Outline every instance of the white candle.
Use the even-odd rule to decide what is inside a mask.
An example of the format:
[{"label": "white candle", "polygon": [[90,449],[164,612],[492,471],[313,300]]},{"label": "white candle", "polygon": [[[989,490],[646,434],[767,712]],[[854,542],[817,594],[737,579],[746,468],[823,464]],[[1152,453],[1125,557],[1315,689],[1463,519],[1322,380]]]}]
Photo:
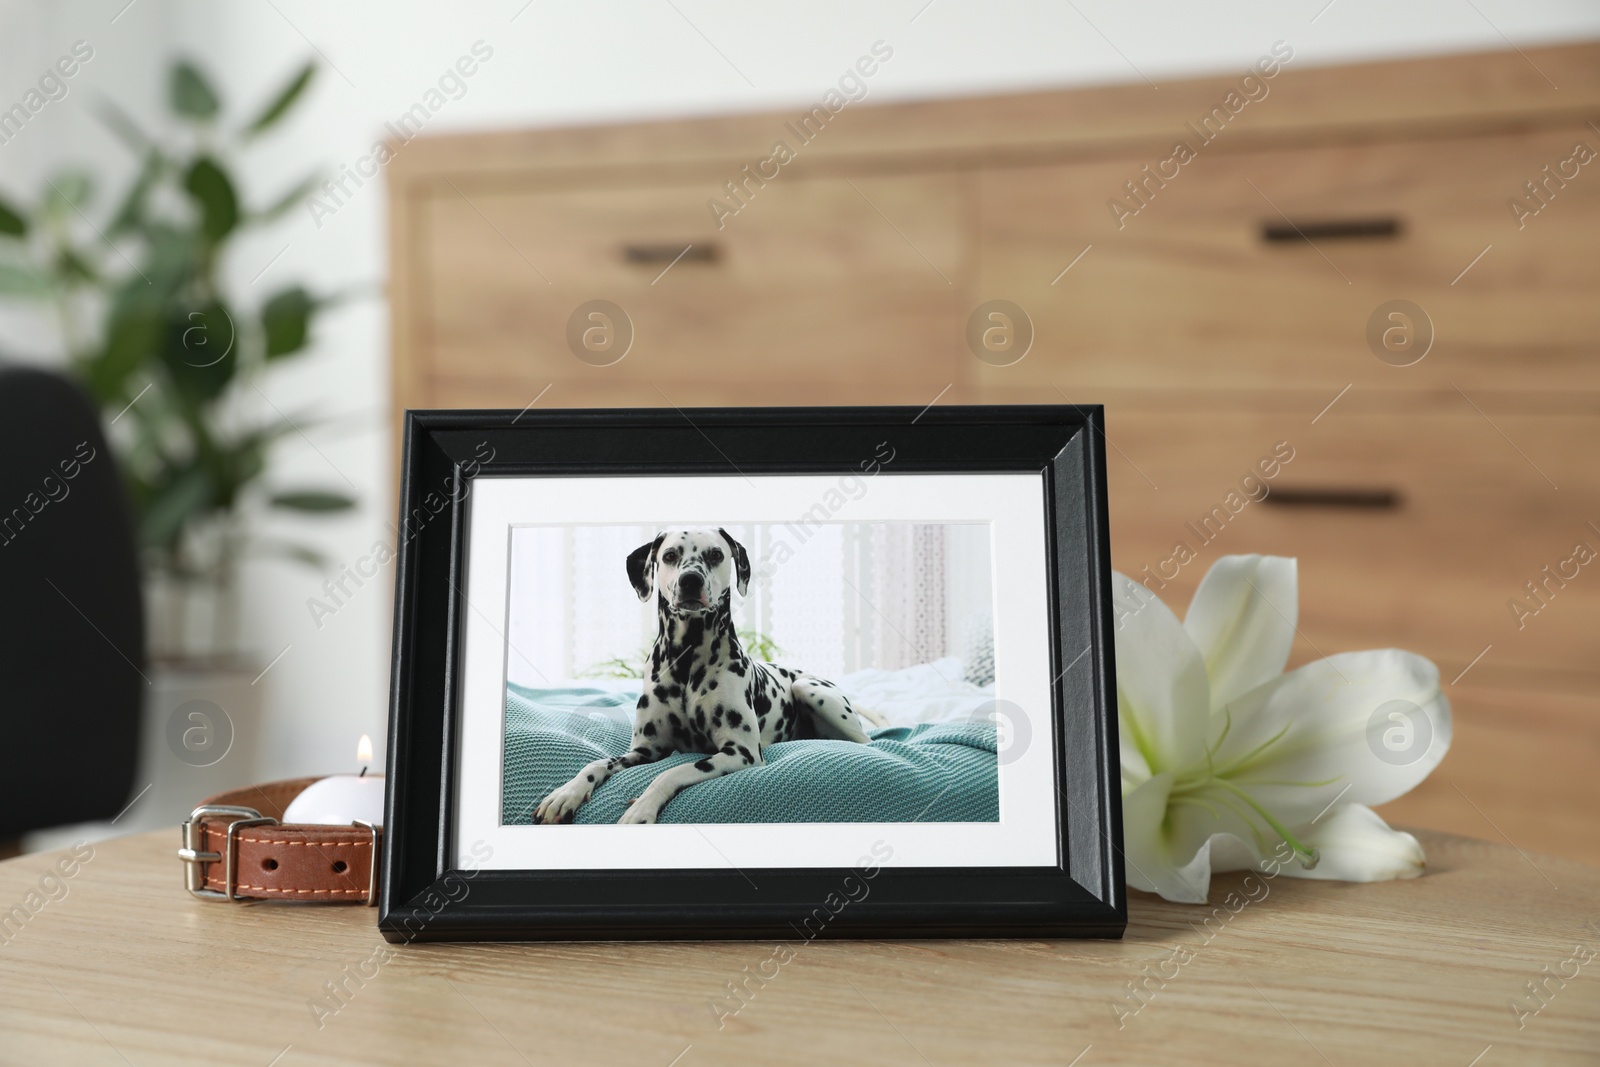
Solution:
[{"label": "white candle", "polygon": [[[283,822],[287,824],[349,825],[356,820],[382,826],[385,782],[383,776],[365,774],[365,765],[361,774],[329,776],[314,783],[295,798],[286,809]],[[370,763],[372,756],[371,738],[363,734],[358,745],[358,762]]]}]

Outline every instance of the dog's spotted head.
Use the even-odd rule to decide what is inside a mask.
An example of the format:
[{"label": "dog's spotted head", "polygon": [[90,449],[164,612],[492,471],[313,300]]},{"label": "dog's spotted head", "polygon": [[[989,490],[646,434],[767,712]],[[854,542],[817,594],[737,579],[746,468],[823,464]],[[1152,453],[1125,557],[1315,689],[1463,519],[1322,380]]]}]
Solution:
[{"label": "dog's spotted head", "polygon": [[741,596],[747,592],[751,566],[745,548],[722,528],[692,528],[667,530],[632,552],[627,559],[628,576],[641,601],[648,601],[657,590],[669,610],[677,614],[692,614],[711,610],[731,599],[730,589],[736,587]]}]

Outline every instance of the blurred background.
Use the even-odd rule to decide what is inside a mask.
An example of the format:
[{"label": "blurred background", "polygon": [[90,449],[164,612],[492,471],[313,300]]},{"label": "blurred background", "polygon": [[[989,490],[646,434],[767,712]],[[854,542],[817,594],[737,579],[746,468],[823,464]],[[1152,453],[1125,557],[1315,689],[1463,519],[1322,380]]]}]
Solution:
[{"label": "blurred background", "polygon": [[359,736],[383,734],[393,573],[396,427],[405,407],[1018,402],[1106,403],[1114,563],[1179,610],[1217,555],[1260,550],[1301,558],[1300,661],[1344,649],[1400,645],[1435,659],[1457,712],[1455,749],[1431,780],[1386,816],[1600,862],[1592,768],[1600,750],[1596,655],[1600,535],[1594,242],[1600,217],[1600,8],[1579,0],[1175,4],[901,2],[754,6],[703,0],[558,5],[526,0],[456,3],[0,2],[0,493],[8,678],[0,834],[13,848],[173,823],[207,792],[243,782],[352,769]]},{"label": "blurred background", "polygon": [[[733,622],[749,655],[835,679],[863,670],[898,671],[916,668],[945,681],[991,685],[994,680],[991,534],[988,524],[802,522],[731,524],[724,528],[746,549],[752,571],[745,592],[732,595]],[[517,527],[511,537],[507,670],[509,682],[528,688],[575,685],[606,679],[627,680],[636,691],[659,627],[656,599],[638,600],[623,565],[629,554],[668,526],[629,526]]]}]

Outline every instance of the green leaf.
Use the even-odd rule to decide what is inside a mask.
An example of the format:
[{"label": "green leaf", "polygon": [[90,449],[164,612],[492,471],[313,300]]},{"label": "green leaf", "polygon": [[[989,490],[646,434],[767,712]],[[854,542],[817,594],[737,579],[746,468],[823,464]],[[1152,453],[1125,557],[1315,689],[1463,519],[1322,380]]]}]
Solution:
[{"label": "green leaf", "polygon": [[316,307],[315,301],[303,287],[294,286],[271,297],[262,308],[261,317],[266,336],[266,358],[270,360],[291,354],[304,348],[308,339],[310,319]]},{"label": "green leaf", "polygon": [[319,571],[328,571],[331,562],[326,554],[304,545],[272,539],[256,538],[249,543],[250,548],[262,555],[277,555],[303,564],[312,569]]},{"label": "green leaf", "polygon": [[583,678],[615,679],[620,680],[635,679],[644,677],[643,659],[636,662],[617,657],[613,657],[590,665],[578,671],[577,676]]},{"label": "green leaf", "polygon": [[47,296],[51,290],[49,278],[32,265],[0,263],[0,296],[33,297]]},{"label": "green leaf", "polygon": [[162,302],[158,294],[142,278],[134,277],[115,296],[108,310],[103,342],[100,348],[86,356],[82,371],[90,390],[103,405],[124,397],[124,387],[129,377],[153,356],[160,342],[164,323]]},{"label": "green leaf", "polygon": [[97,101],[94,110],[97,118],[109,128],[131,149],[137,153],[143,154],[153,149],[153,141],[127,113],[109,99],[102,98]]},{"label": "green leaf", "polygon": [[259,442],[248,440],[225,446],[216,446],[214,460],[218,485],[218,506],[229,508],[234,507],[242,490],[261,476],[265,469],[265,450]]},{"label": "green leaf", "polygon": [[171,476],[155,489],[140,518],[140,533],[142,542],[151,547],[169,546],[176,541],[188,523],[210,509],[212,505],[212,486],[206,471],[196,464],[182,470],[171,472]]},{"label": "green leaf", "polygon": [[236,348],[238,339],[235,321],[225,305],[216,300],[194,306],[181,306],[170,309],[161,354],[162,361],[175,387],[189,399],[198,403],[213,400],[223,393],[233,378],[239,362]]},{"label": "green leaf", "polygon": [[171,67],[169,87],[169,103],[175,114],[203,121],[213,119],[220,109],[220,100],[198,68],[187,60],[179,60]]},{"label": "green leaf", "polygon": [[316,302],[316,310],[325,310],[361,299],[372,298],[380,298],[385,294],[382,284],[359,283],[319,297]]},{"label": "green leaf", "polygon": [[302,202],[316,190],[320,181],[320,175],[312,175],[303,180],[272,204],[263,210],[252,214],[248,220],[253,223],[265,223],[274,221]]},{"label": "green leaf", "polygon": [[47,210],[64,217],[69,212],[87,205],[92,195],[92,180],[86,172],[73,170],[59,173],[47,181],[51,191],[45,195]]},{"label": "green leaf", "polygon": [[284,116],[311,82],[316,70],[314,62],[308,62],[284,87],[256,119],[247,126],[245,132],[247,137],[253,136],[272,126]]},{"label": "green leaf", "polygon": [[92,264],[77,251],[67,247],[61,247],[56,262],[56,273],[63,279],[91,283],[98,281],[98,273]]},{"label": "green leaf", "polygon": [[199,203],[202,211],[202,228],[208,240],[214,244],[227,235],[237,224],[239,217],[238,199],[232,182],[218,163],[208,157],[201,157],[192,164],[185,178],[185,187]]},{"label": "green leaf", "polygon": [[328,513],[348,510],[356,506],[357,501],[348,495],[332,491],[318,490],[296,490],[274,494],[269,501],[272,506],[297,511],[320,513]]},{"label": "green leaf", "polygon": [[153,388],[145,392],[146,385],[129,381],[125,395],[113,406],[115,410],[129,412],[124,424],[131,426],[133,440],[120,451],[118,458],[124,471],[136,512],[141,514],[145,504],[154,494],[148,479],[161,476],[175,464],[167,449],[171,419],[164,401],[164,393]]},{"label": "green leaf", "polygon": [[28,228],[26,220],[23,216],[13,209],[4,201],[0,199],[0,234],[18,237],[25,236]]},{"label": "green leaf", "polygon": [[132,278],[128,284],[130,289],[136,289],[148,279],[147,292],[168,300],[199,276],[205,249],[198,233],[163,224],[152,224],[145,227],[145,236],[148,242],[149,252],[143,268],[145,278]]},{"label": "green leaf", "polygon": [[739,629],[737,635],[747,651],[757,659],[770,662],[784,658],[784,654],[780,646],[768,635],[759,631]]},{"label": "green leaf", "polygon": [[119,207],[108,228],[108,233],[113,236],[130,231],[140,226],[145,220],[146,203],[151,191],[161,177],[167,162],[159,150],[152,148],[146,154],[141,170]]}]

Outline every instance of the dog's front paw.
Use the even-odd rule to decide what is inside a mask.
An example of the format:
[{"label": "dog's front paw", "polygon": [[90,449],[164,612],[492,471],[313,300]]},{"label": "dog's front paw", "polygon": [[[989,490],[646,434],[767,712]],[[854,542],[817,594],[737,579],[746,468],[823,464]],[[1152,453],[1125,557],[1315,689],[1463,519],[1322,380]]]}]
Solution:
[{"label": "dog's front paw", "polygon": [[576,783],[570,782],[554,791],[542,801],[534,811],[533,821],[538,824],[571,823],[579,808],[589,797],[590,792],[588,788],[580,788]]},{"label": "dog's front paw", "polygon": [[652,824],[658,821],[662,805],[654,801],[647,795],[631,802],[622,817],[618,820],[619,824]]}]

